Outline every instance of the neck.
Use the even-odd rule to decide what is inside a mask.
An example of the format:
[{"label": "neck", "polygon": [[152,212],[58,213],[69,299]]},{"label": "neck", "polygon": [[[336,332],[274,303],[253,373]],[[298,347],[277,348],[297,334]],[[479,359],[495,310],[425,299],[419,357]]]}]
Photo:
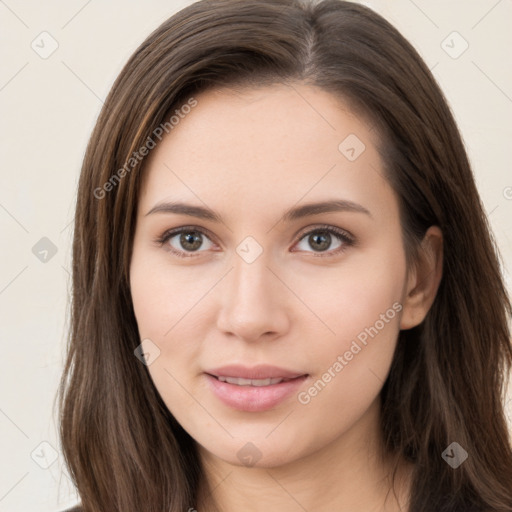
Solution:
[{"label": "neck", "polygon": [[272,509],[284,512],[295,512],[299,510],[350,512],[357,510],[388,512],[407,511],[411,467],[402,462],[397,469],[396,489],[392,489],[392,476],[394,468],[391,461],[382,451],[382,441],[379,427],[380,401],[376,400],[359,421],[349,430],[318,451],[278,466],[268,467],[247,467],[230,464],[198,446],[205,477],[199,488],[197,510],[201,512],[237,512],[241,510],[249,512],[267,512]]}]

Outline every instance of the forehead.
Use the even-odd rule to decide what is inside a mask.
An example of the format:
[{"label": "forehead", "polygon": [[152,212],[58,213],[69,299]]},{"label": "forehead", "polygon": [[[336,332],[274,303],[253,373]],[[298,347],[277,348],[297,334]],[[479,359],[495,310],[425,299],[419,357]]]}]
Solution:
[{"label": "forehead", "polygon": [[158,200],[191,198],[221,205],[229,203],[231,208],[243,209],[250,205],[260,204],[262,212],[274,205],[297,202],[303,197],[308,200],[316,200],[334,192],[357,201],[359,196],[373,192],[375,202],[383,192],[391,193],[383,176],[381,159],[376,147],[378,141],[375,132],[367,122],[353,113],[342,100],[323,90],[309,86],[295,84],[269,86],[252,89],[237,90],[225,89],[209,91],[196,96],[197,105],[181,118],[150,154],[146,166],[140,201],[146,207]]}]

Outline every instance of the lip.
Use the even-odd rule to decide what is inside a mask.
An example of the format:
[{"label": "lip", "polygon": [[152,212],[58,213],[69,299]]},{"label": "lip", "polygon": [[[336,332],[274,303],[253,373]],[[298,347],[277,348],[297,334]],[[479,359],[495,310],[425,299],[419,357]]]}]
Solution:
[{"label": "lip", "polygon": [[245,367],[245,366],[232,364],[205,371],[205,373],[218,377],[219,376],[250,379],[284,378],[289,379],[293,379],[307,374],[303,372],[290,370],[270,365],[258,365],[251,368]]},{"label": "lip", "polygon": [[[266,365],[261,365],[250,369],[245,367],[231,365],[205,372],[205,377],[210,389],[217,398],[227,406],[240,411],[251,412],[262,412],[274,408],[292,395],[296,394],[309,375],[280,368]],[[279,383],[266,386],[241,386],[220,381],[215,377],[219,376],[236,377],[250,379],[283,378],[290,379]]]}]

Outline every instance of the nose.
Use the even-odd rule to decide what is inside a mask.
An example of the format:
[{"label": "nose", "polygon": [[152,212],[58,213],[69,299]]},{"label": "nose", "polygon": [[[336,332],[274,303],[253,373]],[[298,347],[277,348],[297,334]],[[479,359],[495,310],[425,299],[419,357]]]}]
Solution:
[{"label": "nose", "polygon": [[264,253],[252,263],[248,263],[241,258],[235,255],[234,267],[226,277],[224,286],[221,291],[223,295],[217,321],[217,328],[225,334],[250,342],[262,339],[274,339],[284,334],[289,329],[289,315],[287,311],[287,305],[290,297],[285,296],[291,294],[277,276],[278,272],[269,268]]}]

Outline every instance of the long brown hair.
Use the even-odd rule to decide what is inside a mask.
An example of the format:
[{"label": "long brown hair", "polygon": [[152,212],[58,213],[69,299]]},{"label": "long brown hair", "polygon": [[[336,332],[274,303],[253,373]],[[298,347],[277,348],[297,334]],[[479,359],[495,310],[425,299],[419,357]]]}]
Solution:
[{"label": "long brown hair", "polygon": [[[500,274],[499,257],[456,124],[443,96],[431,73],[412,46],[382,17],[363,6],[338,0],[305,3],[298,0],[202,0],[187,7],[163,23],[139,47],[122,70],[109,93],[86,150],[78,188],[73,247],[71,330],[66,363],[59,390],[60,432],[64,456],[86,512],[113,511],[182,512],[195,506],[203,475],[194,440],[178,424],[161,399],[145,367],[133,354],[140,341],[132,306],[128,276],[140,184],[145,159],[129,161],[176,109],[207,88],[302,82],[316,86],[347,101],[355,111],[371,119],[379,133],[386,176],[398,195],[408,266],[414,264],[417,248],[428,226],[439,225],[444,235],[443,277],[435,300],[425,320],[417,327],[400,332],[391,370],[382,390],[382,428],[386,450],[397,459],[414,462],[409,512],[451,512],[473,509],[512,512],[512,452],[503,406],[512,358],[509,323],[512,307]],[[441,455],[455,441],[468,453],[468,458],[455,470]]]}]

